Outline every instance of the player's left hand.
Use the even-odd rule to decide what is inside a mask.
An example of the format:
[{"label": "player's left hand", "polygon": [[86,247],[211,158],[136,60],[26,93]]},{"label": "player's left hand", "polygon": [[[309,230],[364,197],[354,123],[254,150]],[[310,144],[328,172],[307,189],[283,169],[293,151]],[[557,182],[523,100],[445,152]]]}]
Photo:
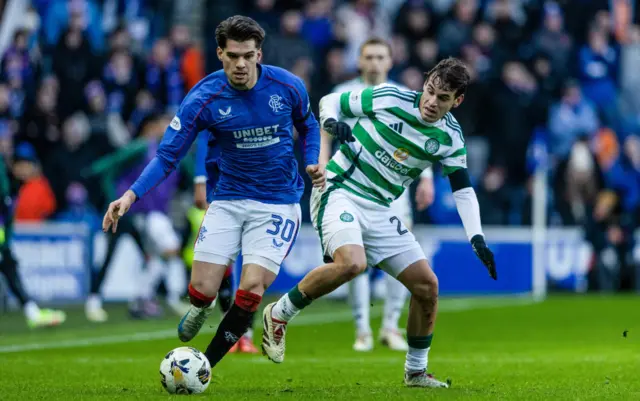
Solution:
[{"label": "player's left hand", "polygon": [[103,231],[106,232],[111,228],[112,230],[112,234],[116,232],[119,219],[129,210],[131,206],[136,200],[136,196],[134,192],[128,189],[118,200],[111,202],[105,215],[103,219]]},{"label": "player's left hand", "polygon": [[355,142],[356,139],[353,135],[351,128],[347,123],[333,119],[334,118],[329,118],[324,122],[323,129],[331,135],[338,139],[340,143]]},{"label": "player's left hand", "polygon": [[314,187],[319,188],[324,188],[326,181],[326,171],[324,165],[320,164],[310,165],[306,167],[306,172],[310,177],[312,181]]},{"label": "player's left hand", "polygon": [[493,253],[487,246],[483,236],[481,235],[475,235],[471,240],[472,247],[474,251],[477,256],[482,262],[488,270],[491,277],[495,280],[497,280],[497,272]]}]

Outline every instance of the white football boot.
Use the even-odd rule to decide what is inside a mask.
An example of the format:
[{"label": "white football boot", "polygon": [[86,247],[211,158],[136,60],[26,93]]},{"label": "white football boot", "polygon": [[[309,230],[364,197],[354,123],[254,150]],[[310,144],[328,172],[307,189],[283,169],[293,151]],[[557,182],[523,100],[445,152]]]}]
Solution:
[{"label": "white football boot", "polygon": [[108,314],[103,308],[101,299],[95,295],[90,295],[87,300],[85,304],[85,313],[87,320],[96,323],[102,323],[108,321]]},{"label": "white football boot", "polygon": [[374,343],[372,333],[363,333],[357,335],[356,339],[353,345],[353,350],[359,352],[368,352],[373,350]]},{"label": "white football boot", "polygon": [[30,328],[50,327],[57,326],[65,322],[66,318],[66,314],[64,311],[49,309],[41,309],[33,316],[27,318],[27,323]]},{"label": "white football boot", "polygon": [[379,340],[381,344],[387,347],[392,350],[397,351],[401,351],[405,352],[408,351],[408,344],[403,335],[397,330],[386,329],[382,329],[380,333]]},{"label": "white football boot", "polygon": [[275,363],[282,363],[285,355],[285,341],[286,327],[287,323],[273,318],[272,315],[272,310],[276,303],[269,303],[264,309],[263,314],[263,331],[262,346],[263,355],[266,355],[269,359]]},{"label": "white football boot", "polygon": [[178,325],[178,337],[183,342],[187,342],[193,339],[198,333],[204,324],[209,315],[213,312],[215,304],[215,299],[212,304],[204,308],[200,308],[190,304],[189,310],[184,315]]},{"label": "white football boot", "polygon": [[429,374],[425,371],[420,372],[412,373],[405,372],[404,379],[404,384],[408,387],[415,387],[438,388],[449,388],[449,383],[440,381],[436,379],[433,375]]}]

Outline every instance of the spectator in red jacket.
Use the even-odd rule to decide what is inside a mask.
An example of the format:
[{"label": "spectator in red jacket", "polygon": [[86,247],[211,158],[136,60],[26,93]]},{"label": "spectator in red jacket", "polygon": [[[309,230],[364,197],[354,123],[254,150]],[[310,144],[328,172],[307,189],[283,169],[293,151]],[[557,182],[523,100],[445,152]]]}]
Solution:
[{"label": "spectator in red jacket", "polygon": [[42,173],[33,146],[27,143],[21,143],[15,148],[14,157],[13,172],[15,176],[22,184],[17,197],[15,212],[16,221],[23,221],[36,222],[43,221],[55,212],[56,208],[56,202],[55,197],[47,179]]}]

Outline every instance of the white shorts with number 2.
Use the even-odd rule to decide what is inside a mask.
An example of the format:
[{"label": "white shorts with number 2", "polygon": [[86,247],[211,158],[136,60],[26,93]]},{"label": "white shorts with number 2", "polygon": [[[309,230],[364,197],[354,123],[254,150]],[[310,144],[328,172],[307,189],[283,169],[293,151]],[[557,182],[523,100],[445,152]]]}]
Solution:
[{"label": "white shorts with number 2", "polygon": [[395,278],[410,265],[422,259],[426,259],[422,249],[412,233],[404,224],[403,217],[396,215],[395,208],[387,207],[359,197],[343,189],[330,185],[322,190],[313,188],[311,198],[311,215],[313,224],[319,235],[325,256],[332,257],[336,250],[345,245],[359,245],[365,248],[367,261],[370,266],[377,266],[391,275]]}]

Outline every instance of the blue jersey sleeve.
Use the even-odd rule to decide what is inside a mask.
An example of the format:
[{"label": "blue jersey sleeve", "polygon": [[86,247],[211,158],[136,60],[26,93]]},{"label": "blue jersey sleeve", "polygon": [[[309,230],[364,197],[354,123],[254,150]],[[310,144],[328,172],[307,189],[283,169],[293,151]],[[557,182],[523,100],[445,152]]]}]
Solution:
[{"label": "blue jersey sleeve", "polygon": [[294,125],[300,136],[300,140],[302,141],[304,150],[304,166],[317,164],[320,150],[320,129],[319,124],[311,110],[309,97],[303,81],[296,76],[292,81],[293,87],[293,93],[294,99],[292,99],[294,105],[292,115]]},{"label": "blue jersey sleeve", "polygon": [[196,183],[202,183],[206,182],[207,178],[206,162],[208,149],[208,140],[209,135],[208,131],[203,131],[198,134],[196,145],[196,155],[195,160],[194,179]]},{"label": "blue jersey sleeve", "polygon": [[168,176],[174,171],[181,160],[189,150],[198,133],[207,127],[205,107],[210,100],[203,102],[200,96],[196,93],[190,93],[181,104],[176,115],[166,130],[155,157],[146,167],[140,176],[130,188],[135,194],[137,199],[139,199],[162,182]]}]

